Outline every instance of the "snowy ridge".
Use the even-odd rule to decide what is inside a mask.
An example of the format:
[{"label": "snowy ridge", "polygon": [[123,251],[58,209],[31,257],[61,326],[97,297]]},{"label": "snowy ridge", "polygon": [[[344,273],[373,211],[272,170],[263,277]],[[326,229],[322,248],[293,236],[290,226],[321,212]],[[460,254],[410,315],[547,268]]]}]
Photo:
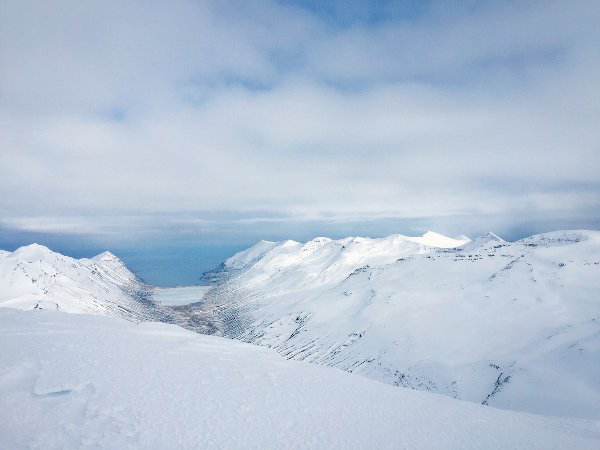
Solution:
[{"label": "snowy ridge", "polygon": [[[335,277],[357,268],[367,262],[380,265],[394,262],[399,257],[429,252],[438,247],[443,248],[455,247],[466,243],[428,231],[423,236],[415,237],[396,235],[376,239],[357,237],[351,237],[337,240],[321,237],[316,238],[304,244],[299,242],[288,240],[278,243],[264,241],[250,248],[250,252],[246,251],[238,253],[226,261],[224,268],[239,276],[239,272],[252,269],[252,279],[243,279],[251,283],[258,282],[259,273],[270,278],[282,276],[286,270],[303,270],[303,275],[310,278],[319,277],[324,282],[330,281],[325,274]],[[248,259],[249,254],[254,257]]]},{"label": "snowy ridge", "polygon": [[71,313],[89,313],[122,317],[131,320],[163,320],[167,317],[150,298],[150,288],[137,278],[115,255],[105,252],[91,259],[74,259],[52,251],[46,247],[35,243],[10,252],[0,252],[0,307],[6,307],[22,309],[53,309]]},{"label": "snowy ridge", "polygon": [[204,304],[191,308],[190,316],[212,323],[219,334],[270,347],[286,357],[336,367],[395,385],[404,386],[505,408],[555,415],[600,418],[600,264],[600,231],[563,231],[538,235],[511,244],[490,233],[469,242],[459,241],[455,247],[447,248],[450,242],[428,234],[417,238],[395,235],[380,239],[350,238],[335,240],[319,238],[304,244],[292,241],[269,244],[229,259],[222,267],[224,281],[207,293]]},{"label": "snowy ridge", "polygon": [[0,447],[8,449],[29,448],[70,448],[235,449],[245,448],[264,449],[399,449],[403,448],[452,449],[597,449],[600,441],[598,422],[560,418],[550,418],[486,407],[437,395],[389,386],[339,371],[293,361],[286,361],[267,349],[220,338],[192,333],[176,326],[157,323],[135,324],[108,317],[64,314],[52,311],[20,311],[3,308],[0,312],[0,412]]}]

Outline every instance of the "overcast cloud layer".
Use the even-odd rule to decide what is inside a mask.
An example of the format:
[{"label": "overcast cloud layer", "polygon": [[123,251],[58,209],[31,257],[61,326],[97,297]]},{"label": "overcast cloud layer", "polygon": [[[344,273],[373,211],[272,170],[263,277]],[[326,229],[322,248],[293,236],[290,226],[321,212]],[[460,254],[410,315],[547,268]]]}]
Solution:
[{"label": "overcast cloud layer", "polygon": [[401,221],[409,228],[456,232],[553,228],[600,227],[600,1],[403,2],[369,6],[368,2],[336,2],[320,7],[318,2],[136,1],[1,1],[0,6],[0,232],[17,236],[23,233],[110,235],[185,234],[227,240],[230,234],[258,237],[305,234],[387,234]]}]

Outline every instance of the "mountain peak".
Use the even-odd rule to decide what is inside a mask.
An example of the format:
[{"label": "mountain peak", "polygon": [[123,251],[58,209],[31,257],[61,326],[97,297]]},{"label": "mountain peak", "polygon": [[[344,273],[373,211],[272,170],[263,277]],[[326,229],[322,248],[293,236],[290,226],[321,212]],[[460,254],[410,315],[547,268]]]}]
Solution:
[{"label": "mountain peak", "polygon": [[49,248],[41,244],[35,243],[33,243],[19,247],[16,251],[24,250],[31,251],[42,251],[48,253],[53,251],[49,249]]},{"label": "mountain peak", "polygon": [[492,232],[488,232],[481,235],[461,246],[462,249],[470,251],[484,246],[492,242],[497,243],[506,243],[506,241],[494,233]]},{"label": "mountain peak", "polygon": [[488,233],[485,233],[478,238],[484,238],[488,240],[488,241],[491,240],[502,242],[506,242],[506,241],[494,233],[490,231],[486,232]]},{"label": "mountain peak", "polygon": [[12,253],[13,255],[31,262],[42,259],[54,253],[54,252],[47,247],[36,243],[33,243],[28,245],[20,247]]},{"label": "mountain peak", "polygon": [[120,261],[120,259],[115,255],[108,251],[105,251],[92,258],[93,260],[98,261]]}]

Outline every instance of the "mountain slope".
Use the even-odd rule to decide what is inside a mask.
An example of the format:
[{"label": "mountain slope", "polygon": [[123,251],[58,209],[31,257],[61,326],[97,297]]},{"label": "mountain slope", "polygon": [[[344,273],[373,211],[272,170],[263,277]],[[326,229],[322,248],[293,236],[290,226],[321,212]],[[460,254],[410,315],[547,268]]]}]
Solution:
[{"label": "mountain slope", "polygon": [[339,240],[319,238],[303,244],[292,241],[262,243],[227,260],[219,269],[222,282],[206,294],[204,304],[191,307],[190,317],[212,323],[219,334],[274,348],[285,357],[343,369],[395,385],[442,393],[454,397],[500,407],[556,415],[600,418],[600,233],[591,231],[566,231],[537,235],[511,244],[490,233],[455,248],[434,247],[449,242],[429,234],[416,238],[395,235],[380,239],[350,238]]},{"label": "mountain slope", "polygon": [[35,244],[10,252],[0,252],[0,306],[24,309],[48,309],[122,317],[132,321],[150,320],[176,323],[198,332],[228,336],[276,349],[282,356],[346,370],[394,385],[426,390],[490,405],[545,414],[600,418],[600,233],[589,231],[564,231],[533,236],[510,244],[492,233],[473,239],[453,240],[431,232],[417,238],[395,235],[380,239],[350,238],[335,240],[320,237],[304,244],[292,241],[263,242],[230,258],[209,276],[217,283],[198,304],[164,307],[151,300],[151,288],[135,277],[116,256],[107,252],[90,259],[75,260]]},{"label": "mountain slope", "polygon": [[272,351],[234,341],[192,333],[175,326],[156,323],[134,324],[113,318],[83,315],[71,315],[53,311],[23,311],[1,309],[0,319],[0,448],[147,448],[160,449],[183,448],[195,449],[376,448],[481,449],[540,448],[589,449],[598,448],[600,437],[598,422],[551,418],[491,408],[407,389],[395,388],[336,370],[281,359]]},{"label": "mountain slope", "polygon": [[115,256],[107,251],[91,259],[74,259],[52,251],[46,247],[36,244],[32,244],[20,248],[13,252],[0,252],[0,306],[22,309],[56,309],[71,313],[89,313],[121,317],[131,320],[162,320],[166,318],[165,314],[151,299],[150,288],[140,280]]}]

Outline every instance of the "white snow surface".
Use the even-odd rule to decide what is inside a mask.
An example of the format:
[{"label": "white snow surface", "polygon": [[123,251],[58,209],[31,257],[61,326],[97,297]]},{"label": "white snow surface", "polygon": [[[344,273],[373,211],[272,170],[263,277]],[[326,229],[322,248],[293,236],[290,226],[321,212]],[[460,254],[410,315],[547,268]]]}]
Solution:
[{"label": "white snow surface", "polygon": [[416,449],[597,449],[600,445],[600,426],[597,421],[551,418],[487,407],[442,396],[387,385],[336,370],[283,359],[271,350],[217,337],[199,335],[172,325],[148,322],[137,324],[110,317],[66,314],[54,311],[24,311],[1,309],[0,318],[0,447],[8,449],[35,448],[52,448],[253,449],[319,448],[326,449]]},{"label": "white snow surface", "polygon": [[355,237],[337,240],[320,237],[303,244],[292,241],[261,243],[228,259],[215,274],[215,284],[198,303],[188,289],[162,292],[171,297],[162,304],[152,299],[152,289],[134,276],[117,257],[107,252],[90,259],[72,259],[35,244],[10,252],[0,251],[0,308],[43,309],[116,316],[133,321],[158,320],[177,323],[199,332],[228,336],[272,348],[286,358],[331,366],[391,384],[439,393],[493,406],[548,415],[600,418],[600,232],[579,230],[544,233],[511,244],[490,232],[471,241],[466,237],[453,240],[431,232],[415,238],[398,235],[377,239]]},{"label": "white snow surface", "polygon": [[211,286],[196,285],[192,286],[187,286],[167,288],[153,288],[152,295],[153,300],[158,302],[163,305],[170,306],[178,306],[192,304],[201,301],[204,296]]},{"label": "white snow surface", "polygon": [[436,392],[494,406],[549,415],[600,418],[600,232],[577,230],[547,233],[510,243],[489,232],[473,240],[454,241],[432,233],[417,238],[395,235],[380,239],[350,238],[335,240],[320,237],[304,244],[296,242],[262,243],[230,258],[222,269],[226,280],[209,292],[199,310],[206,307],[206,316],[220,327],[220,334],[273,348],[285,357],[335,367],[395,385]]}]

